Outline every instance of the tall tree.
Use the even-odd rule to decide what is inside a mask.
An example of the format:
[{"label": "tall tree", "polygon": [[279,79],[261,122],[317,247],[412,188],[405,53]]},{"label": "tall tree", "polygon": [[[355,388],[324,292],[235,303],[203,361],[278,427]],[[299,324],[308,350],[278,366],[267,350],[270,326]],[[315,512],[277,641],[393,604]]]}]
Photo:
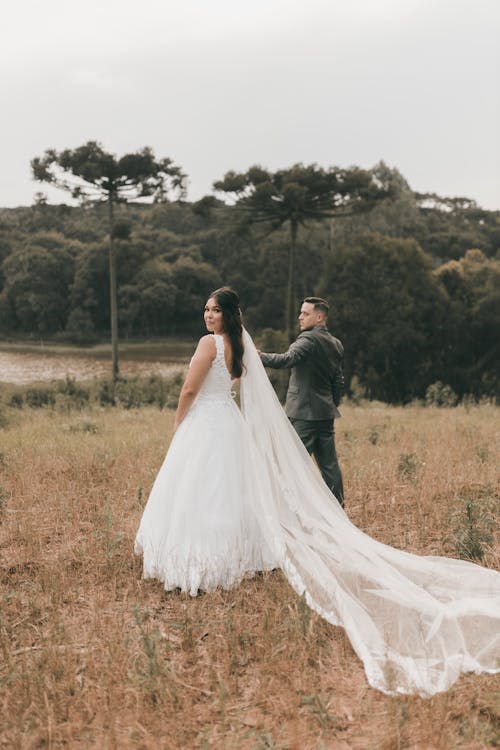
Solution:
[{"label": "tall tree", "polygon": [[294,294],[295,286],[296,256],[297,239],[299,228],[309,222],[336,216],[345,216],[371,209],[378,201],[389,196],[391,190],[371,172],[354,167],[350,169],[342,169],[335,167],[324,169],[316,165],[296,164],[290,168],[272,173],[259,166],[253,166],[246,173],[227,172],[223,179],[214,183],[214,191],[226,193],[239,209],[246,212],[249,222],[267,224],[273,232],[288,223],[290,230],[285,314],[287,339],[291,339],[295,302]]},{"label": "tall tree", "polygon": [[370,398],[391,402],[403,402],[423,396],[428,385],[443,377],[443,350],[448,332],[444,329],[446,309],[446,295],[432,271],[431,259],[424,253],[415,241],[367,232],[358,235],[349,244],[341,245],[327,263],[320,287],[322,294],[331,300],[331,315],[336,333],[346,344],[344,370],[348,388],[355,374]]},{"label": "tall tree", "polygon": [[1,296],[3,303],[10,312],[14,326],[21,330],[26,330],[37,333],[42,337],[55,331],[63,331],[69,310],[69,290],[74,273],[74,259],[71,245],[67,242],[47,247],[36,241],[36,235],[34,241],[10,254],[3,265],[6,280]]},{"label": "tall tree", "polygon": [[72,197],[83,202],[94,201],[105,201],[108,205],[110,301],[113,380],[117,379],[119,374],[118,355],[118,326],[115,240],[123,237],[123,224],[115,224],[115,208],[117,204],[145,198],[155,201],[165,201],[171,191],[180,197],[184,195],[186,177],[179,167],[168,158],[157,160],[151,148],[145,147],[140,151],[119,157],[104,150],[98,142],[90,141],[75,149],[67,149],[59,152],[49,148],[42,157],[35,157],[31,163],[34,179],[53,185],[70,193]]},{"label": "tall tree", "polygon": [[436,269],[434,274],[446,291],[447,305],[445,322],[447,331],[446,343],[443,352],[447,381],[460,396],[470,392],[476,396],[486,395],[500,401],[500,384],[498,376],[500,369],[500,342],[498,334],[500,327],[500,259],[488,258],[480,249],[470,249],[459,261],[451,260]]}]

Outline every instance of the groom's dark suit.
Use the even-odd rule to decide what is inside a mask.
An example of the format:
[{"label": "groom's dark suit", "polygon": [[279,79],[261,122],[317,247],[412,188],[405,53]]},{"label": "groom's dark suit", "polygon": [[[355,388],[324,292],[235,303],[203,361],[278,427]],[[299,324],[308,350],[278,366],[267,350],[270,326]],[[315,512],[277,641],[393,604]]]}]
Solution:
[{"label": "groom's dark suit", "polygon": [[309,453],[314,455],[326,483],[343,506],[343,483],[335,449],[334,434],[334,418],[341,416],[337,408],[342,395],[344,383],[342,367],[343,347],[340,341],[331,335],[325,325],[318,325],[310,329],[303,331],[284,354],[260,353],[264,366],[272,368],[290,368],[291,372],[285,407],[286,413]]}]

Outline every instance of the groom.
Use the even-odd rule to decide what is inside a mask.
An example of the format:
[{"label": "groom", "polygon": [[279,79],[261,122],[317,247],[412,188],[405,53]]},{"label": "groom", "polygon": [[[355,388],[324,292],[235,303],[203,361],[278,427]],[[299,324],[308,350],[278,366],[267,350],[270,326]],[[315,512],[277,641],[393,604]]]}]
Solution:
[{"label": "groom", "polygon": [[306,297],[302,304],[299,319],[301,333],[285,353],[260,353],[264,366],[272,368],[291,368],[291,373],[284,410],[309,453],[314,455],[324,480],[342,506],[344,504],[342,475],[338,463],[334,439],[334,419],[341,416],[337,409],[343,392],[344,380],[342,368],[343,347],[340,341],[331,335],[326,326],[329,307],[324,299],[317,297]]}]

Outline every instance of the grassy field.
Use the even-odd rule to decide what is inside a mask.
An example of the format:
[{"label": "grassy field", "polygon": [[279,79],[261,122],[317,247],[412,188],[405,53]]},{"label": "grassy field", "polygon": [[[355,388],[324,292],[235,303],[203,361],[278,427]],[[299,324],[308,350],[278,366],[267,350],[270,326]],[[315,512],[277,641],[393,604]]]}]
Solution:
[{"label": "grassy field", "polygon": [[[301,603],[279,571],[244,582],[237,590],[192,598],[164,592],[158,582],[141,580],[141,561],[132,554],[133,539],[149,489],[171,436],[173,412],[151,408],[132,410],[95,408],[63,415],[56,410],[3,409],[0,433],[0,748],[185,749],[276,750],[481,748],[500,746],[500,680],[493,676],[465,676],[448,692],[426,700],[415,697],[388,697],[368,687],[362,668],[342,630],[328,625]],[[391,408],[375,404],[362,406],[346,405],[337,427],[338,449],[344,473],[347,513],[356,524],[379,540],[417,553],[456,555],[472,550],[487,566],[500,567],[500,540],[492,522],[498,511],[499,409],[488,405],[457,409]]]}]

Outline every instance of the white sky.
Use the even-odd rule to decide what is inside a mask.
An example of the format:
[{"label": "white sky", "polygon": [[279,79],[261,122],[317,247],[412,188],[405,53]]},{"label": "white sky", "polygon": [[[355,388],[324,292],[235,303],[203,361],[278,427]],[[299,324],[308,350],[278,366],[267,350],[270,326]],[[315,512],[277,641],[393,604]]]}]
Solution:
[{"label": "white sky", "polygon": [[29,205],[37,189],[48,193],[55,202],[69,201],[66,195],[31,180],[29,161],[47,148],[74,148],[93,138],[118,155],[150,145],[158,157],[169,156],[190,175],[189,199],[194,200],[211,191],[212,183],[230,169],[245,170],[255,162],[274,170],[297,162],[370,167],[381,159],[400,170],[415,190],[472,197],[485,208],[500,209],[500,0],[135,0],[18,0],[4,4],[0,26],[0,90],[2,107],[0,149],[0,206]]}]

